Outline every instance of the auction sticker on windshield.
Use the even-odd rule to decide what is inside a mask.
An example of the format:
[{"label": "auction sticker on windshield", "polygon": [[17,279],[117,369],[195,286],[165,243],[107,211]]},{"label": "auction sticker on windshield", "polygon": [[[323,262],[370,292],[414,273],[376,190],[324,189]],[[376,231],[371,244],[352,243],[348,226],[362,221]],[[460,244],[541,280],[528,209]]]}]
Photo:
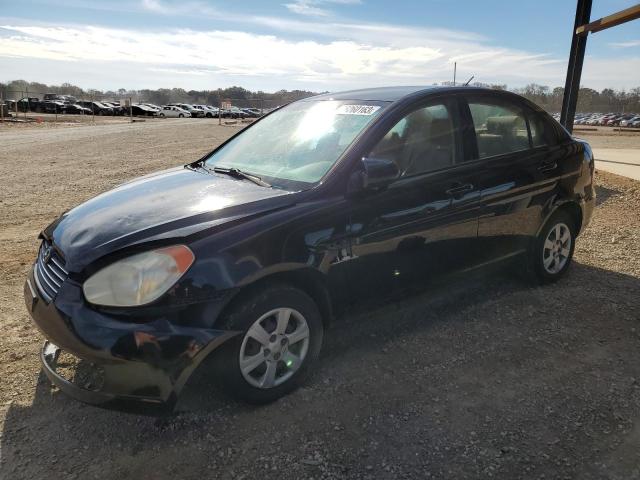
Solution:
[{"label": "auction sticker on windshield", "polygon": [[380,106],[368,105],[341,105],[337,110],[337,114],[362,115],[371,115],[381,108]]}]

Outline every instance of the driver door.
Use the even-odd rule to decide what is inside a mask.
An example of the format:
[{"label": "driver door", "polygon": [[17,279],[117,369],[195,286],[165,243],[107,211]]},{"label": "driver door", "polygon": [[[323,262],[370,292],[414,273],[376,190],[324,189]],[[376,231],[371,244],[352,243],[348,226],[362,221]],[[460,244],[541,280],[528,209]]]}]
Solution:
[{"label": "driver door", "polygon": [[480,198],[473,173],[463,162],[462,139],[458,101],[454,98],[432,102],[414,109],[404,114],[370,152],[369,158],[382,158],[394,161],[400,173],[399,178],[382,191],[370,192],[363,197],[350,200],[350,235],[352,256],[349,282],[356,294],[384,294],[417,282],[422,282],[446,271],[464,268],[472,263],[477,239]]}]

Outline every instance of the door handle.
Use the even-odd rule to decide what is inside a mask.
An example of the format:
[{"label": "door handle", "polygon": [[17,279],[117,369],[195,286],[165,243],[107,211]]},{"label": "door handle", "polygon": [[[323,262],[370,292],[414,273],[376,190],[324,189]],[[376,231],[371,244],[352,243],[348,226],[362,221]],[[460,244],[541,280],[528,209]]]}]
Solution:
[{"label": "door handle", "polygon": [[537,169],[541,172],[548,172],[556,169],[558,165],[557,162],[549,162],[541,164]]},{"label": "door handle", "polygon": [[474,187],[472,184],[455,184],[444,192],[448,195],[455,197],[459,197],[468,192],[472,191]]}]

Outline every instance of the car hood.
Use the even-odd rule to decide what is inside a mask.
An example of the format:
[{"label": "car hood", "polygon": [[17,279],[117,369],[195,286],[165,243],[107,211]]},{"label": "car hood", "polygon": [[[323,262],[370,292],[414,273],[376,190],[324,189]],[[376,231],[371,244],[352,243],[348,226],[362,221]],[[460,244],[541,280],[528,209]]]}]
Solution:
[{"label": "car hood", "polygon": [[94,260],[121,248],[145,242],[170,238],[181,238],[232,220],[258,215],[293,204],[297,195],[286,191],[258,186],[248,181],[192,169],[179,167],[136,179],[97,196],[67,212],[43,231],[43,236],[50,239],[65,259],[67,271],[79,271]]}]

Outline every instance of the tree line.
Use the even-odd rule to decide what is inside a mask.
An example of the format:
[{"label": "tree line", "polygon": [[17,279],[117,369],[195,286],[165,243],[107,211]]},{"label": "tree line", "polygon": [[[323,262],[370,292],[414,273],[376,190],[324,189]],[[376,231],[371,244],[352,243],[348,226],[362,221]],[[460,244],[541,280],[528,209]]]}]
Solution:
[{"label": "tree line", "polygon": [[[50,85],[22,80],[15,80],[5,83],[0,83],[0,97],[7,99],[18,99],[22,96],[40,97],[46,93],[54,93],[64,95],[72,95],[79,99],[118,100],[129,98],[137,102],[145,102],[160,105],[176,102],[181,103],[219,105],[222,101],[231,100],[233,104],[242,107],[272,107],[321,93],[303,90],[281,90],[271,93],[260,91],[251,91],[239,86],[209,90],[187,90],[180,88],[172,88],[129,90],[121,88],[115,91],[85,90],[72,84]],[[629,91],[606,88],[600,91],[582,86],[579,91],[577,112],[640,112],[640,87],[633,88]],[[522,88],[509,89],[535,102],[549,112],[559,112],[561,108],[564,88],[560,87],[551,88],[547,86],[532,83]],[[507,85],[497,84],[485,84],[477,82],[471,85],[507,90]]]},{"label": "tree line", "polygon": [[102,91],[93,89],[84,89],[69,83],[64,83],[60,85],[49,85],[37,82],[28,82],[24,80],[16,80],[5,83],[0,82],[0,97],[7,99],[18,99],[24,97],[37,97],[41,100],[45,93],[53,93],[61,95],[70,95],[83,100],[122,100],[130,98],[135,102],[142,102],[163,105],[170,103],[204,104],[218,106],[224,101],[231,100],[234,105],[241,107],[273,107],[318,94],[317,93],[303,90],[281,90],[271,93],[260,91],[251,91],[239,86],[209,90],[186,90],[182,88],[170,88],[131,90],[123,89]]},{"label": "tree line", "polygon": [[[604,113],[613,112],[640,112],[640,87],[633,88],[628,91],[606,88],[599,91],[586,87],[580,87],[576,112],[600,112]],[[560,112],[565,89],[561,87],[551,88],[547,86],[531,83],[522,88],[509,89],[527,98],[551,113]],[[487,84],[475,83],[474,86],[482,86],[496,89],[507,90],[507,86],[498,84]]]}]

